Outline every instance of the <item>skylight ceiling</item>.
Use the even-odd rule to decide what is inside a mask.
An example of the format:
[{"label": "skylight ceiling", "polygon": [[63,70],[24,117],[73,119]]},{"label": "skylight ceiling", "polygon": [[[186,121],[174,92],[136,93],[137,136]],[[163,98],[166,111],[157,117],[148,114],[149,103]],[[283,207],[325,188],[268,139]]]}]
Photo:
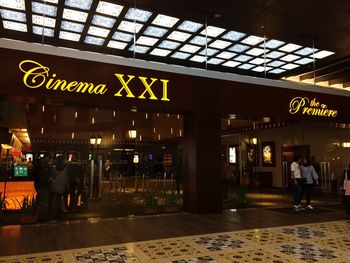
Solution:
[{"label": "skylight ceiling", "polygon": [[287,42],[280,39],[265,38],[236,31],[231,28],[225,28],[212,25],[205,25],[198,21],[194,21],[165,14],[154,13],[150,10],[133,6],[127,6],[114,1],[90,0],[34,0],[30,1],[20,0],[0,0],[1,25],[4,32],[17,31],[21,34],[42,35],[41,42],[46,43],[56,40],[60,46],[82,45],[78,48],[84,47],[105,53],[132,57],[137,56],[144,58],[165,61],[176,64],[193,65],[203,69],[203,64],[209,65],[211,69],[241,73],[250,72],[256,75],[266,74],[273,77],[281,77],[296,69],[335,54],[331,51],[322,50]]}]

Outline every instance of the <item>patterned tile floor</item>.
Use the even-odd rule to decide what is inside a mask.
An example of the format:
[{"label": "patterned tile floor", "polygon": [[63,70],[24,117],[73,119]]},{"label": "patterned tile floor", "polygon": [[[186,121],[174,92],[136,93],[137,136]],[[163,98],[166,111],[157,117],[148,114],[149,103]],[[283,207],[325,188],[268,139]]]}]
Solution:
[{"label": "patterned tile floor", "polygon": [[44,262],[67,263],[74,262],[78,263],[143,262],[193,263],[206,262],[254,262],[271,263],[294,262],[327,262],[346,263],[350,262],[350,220],[337,221],[269,228],[246,230],[175,238],[129,243],[117,245],[70,250],[38,254],[4,257],[0,257],[0,263]]}]

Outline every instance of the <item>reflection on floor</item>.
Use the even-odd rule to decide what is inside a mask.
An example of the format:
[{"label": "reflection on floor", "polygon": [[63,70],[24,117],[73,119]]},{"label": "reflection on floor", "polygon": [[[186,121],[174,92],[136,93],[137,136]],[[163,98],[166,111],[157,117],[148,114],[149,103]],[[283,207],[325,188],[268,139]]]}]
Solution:
[{"label": "reflection on floor", "polygon": [[235,231],[173,238],[130,243],[108,246],[69,250],[39,254],[4,257],[0,258],[0,263],[35,262],[76,262],[80,263],[101,262],[169,262],[177,263],[196,262],[269,262],[273,263],[292,262],[350,262],[350,221],[346,220],[337,221],[278,227]]}]

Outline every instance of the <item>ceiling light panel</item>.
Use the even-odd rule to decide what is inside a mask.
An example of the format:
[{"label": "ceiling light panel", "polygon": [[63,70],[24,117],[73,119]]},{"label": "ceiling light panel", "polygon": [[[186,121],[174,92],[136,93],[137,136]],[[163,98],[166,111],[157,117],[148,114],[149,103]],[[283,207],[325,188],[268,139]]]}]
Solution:
[{"label": "ceiling light panel", "polygon": [[213,56],[219,52],[220,51],[216,49],[206,48],[207,49],[203,49],[199,54],[206,56]]},{"label": "ceiling light panel", "polygon": [[212,37],[216,37],[224,32],[226,30],[223,28],[221,28],[213,26],[208,26],[199,34],[206,35]]},{"label": "ceiling light panel", "polygon": [[2,19],[7,20],[13,20],[17,22],[26,22],[26,14],[21,12],[7,10],[5,9],[0,9],[0,14]]},{"label": "ceiling light panel", "polygon": [[294,61],[294,63],[301,64],[301,65],[305,65],[310,63],[314,61],[313,59],[309,58],[304,58]]},{"label": "ceiling light panel", "polygon": [[96,37],[88,36],[86,36],[84,42],[84,43],[89,44],[100,46],[102,46],[104,43],[105,39]]},{"label": "ceiling light panel", "polygon": [[250,70],[253,70],[251,71],[262,72],[267,71],[273,68],[269,67],[257,66],[259,67],[256,67]]},{"label": "ceiling light panel", "polygon": [[57,7],[52,5],[45,4],[36,2],[32,2],[32,10],[35,14],[36,13],[47,15],[54,17],[56,17],[57,13]]},{"label": "ceiling light panel", "polygon": [[110,31],[111,30],[104,29],[99,27],[91,26],[90,25],[88,32],[89,35],[92,35],[105,38],[107,37]]},{"label": "ceiling light panel", "polygon": [[32,15],[32,23],[38,25],[48,27],[54,28],[56,24],[56,19],[51,18],[42,16],[40,15]]},{"label": "ceiling light panel", "polygon": [[171,51],[169,50],[167,50],[156,48],[151,52],[149,53],[152,55],[164,57],[169,55],[170,52],[171,54]]},{"label": "ceiling light panel", "polygon": [[217,55],[218,58],[229,59],[230,59],[237,54],[235,53],[224,51]]},{"label": "ceiling light panel", "polygon": [[66,0],[65,3],[66,6],[73,7],[78,9],[89,10],[91,8],[92,2],[94,0]]},{"label": "ceiling light panel", "polygon": [[228,49],[231,51],[240,53],[245,51],[251,47],[244,45],[240,44],[236,44]]},{"label": "ceiling light panel", "polygon": [[98,15],[94,15],[92,20],[92,24],[104,27],[111,28],[112,28],[116,21],[116,19],[104,16]]},{"label": "ceiling light panel", "polygon": [[122,41],[126,42],[130,42],[133,38],[134,36],[131,34],[120,32],[119,33],[118,31],[114,33],[112,37],[113,39]]},{"label": "ceiling light panel", "polygon": [[275,60],[275,61],[270,62],[266,65],[273,67],[279,67],[285,64],[286,64],[286,62],[282,62],[282,61]]},{"label": "ceiling light panel", "polygon": [[274,59],[281,57],[287,54],[282,52],[277,51],[273,51],[268,53],[267,52],[266,57]]},{"label": "ceiling light panel", "polygon": [[236,61],[245,62],[253,58],[252,56],[242,55],[238,56],[233,59]]},{"label": "ceiling light panel", "polygon": [[71,20],[79,22],[85,23],[86,19],[87,19],[88,13],[74,10],[65,8],[63,11],[63,16],[62,16],[64,19]]},{"label": "ceiling light panel", "polygon": [[234,31],[230,31],[221,37],[224,39],[233,41],[237,41],[242,38],[246,36],[246,34],[240,32]]},{"label": "ceiling light panel", "polygon": [[96,9],[96,12],[103,14],[109,15],[111,16],[118,17],[121,12],[122,11],[124,7],[120,5],[115,4],[103,1],[100,1]]},{"label": "ceiling light panel", "polygon": [[190,53],[194,53],[198,51],[200,48],[200,47],[194,45],[186,44],[179,50],[181,51]]},{"label": "ceiling light panel", "polygon": [[25,10],[25,4],[24,0],[0,0],[0,6],[3,7],[14,9],[21,10]]},{"label": "ceiling light panel", "polygon": [[48,37],[53,37],[54,35],[54,30],[50,28],[44,28],[44,33],[43,31],[43,27],[35,26],[33,26],[33,33],[39,35],[43,35],[43,34]]},{"label": "ceiling light panel", "polygon": [[263,47],[267,48],[274,49],[279,47],[285,44],[285,42],[273,39],[270,40],[266,42],[261,44],[260,47],[265,48]]},{"label": "ceiling light panel", "polygon": [[264,53],[265,51],[264,49],[258,48],[254,48],[246,52],[246,54],[256,56],[258,56]]},{"label": "ceiling light panel", "polygon": [[143,26],[143,24],[131,22],[125,21],[123,21],[119,24],[118,29],[120,30],[132,33],[138,33],[141,29]]},{"label": "ceiling light panel", "polygon": [[324,50],[320,51],[314,54],[314,57],[317,59],[321,59],[334,54],[334,52],[326,51],[327,50]]},{"label": "ceiling light panel", "polygon": [[209,45],[209,46],[213,48],[224,49],[228,46],[232,44],[231,42],[221,40],[217,40],[215,41]]},{"label": "ceiling light panel", "polygon": [[58,4],[58,0],[44,0],[44,1],[49,3]]},{"label": "ceiling light panel", "polygon": [[280,58],[281,60],[289,62],[293,61],[300,58],[301,57],[296,55],[290,54],[289,54],[285,56]]},{"label": "ceiling light panel", "polygon": [[178,42],[166,40],[162,41],[158,46],[158,47],[170,49],[176,49],[179,45],[180,47],[180,43]]},{"label": "ceiling light panel", "polygon": [[191,54],[186,53],[182,52],[176,52],[172,55],[170,56],[173,58],[175,58],[184,60],[188,58]]},{"label": "ceiling light panel", "polygon": [[270,59],[266,59],[266,60],[263,58],[257,57],[259,58],[256,58],[248,62],[250,63],[258,65],[262,64],[266,62],[266,63],[270,61]]},{"label": "ceiling light panel", "polygon": [[246,38],[240,41],[242,43],[251,45],[255,45],[263,41],[264,39],[264,38],[252,35],[250,36],[249,36]]},{"label": "ceiling light panel", "polygon": [[279,74],[284,72],[287,70],[279,69],[274,69],[268,72],[270,73]]},{"label": "ceiling light panel", "polygon": [[287,64],[281,67],[284,69],[289,70],[299,67],[299,65],[294,64],[291,63]]},{"label": "ceiling light panel", "polygon": [[3,25],[4,29],[19,31],[23,32],[27,32],[27,25],[22,23],[20,23],[9,21],[3,20]]},{"label": "ceiling light panel", "polygon": [[71,31],[80,33],[82,32],[84,28],[84,24],[81,24],[73,22],[66,21],[62,21],[61,24],[61,29]]},{"label": "ceiling light panel", "polygon": [[246,70],[250,70],[251,68],[255,67],[255,65],[249,64],[243,64],[238,67],[238,68]]},{"label": "ceiling light panel", "polygon": [[182,22],[182,24],[178,26],[178,29],[189,32],[194,33],[198,31],[202,26],[203,28],[203,24],[198,23],[186,20],[187,21]]},{"label": "ceiling light panel", "polygon": [[59,38],[62,39],[78,42],[80,39],[81,35],[79,34],[63,31],[60,31]]},{"label": "ceiling light panel", "polygon": [[152,14],[151,12],[135,8],[130,8],[125,16],[125,18],[126,18],[133,21],[145,22],[149,19]]},{"label": "ceiling light panel", "polygon": [[128,44],[124,42],[114,41],[115,40],[110,40],[107,46],[111,48],[117,49],[121,49],[121,50],[125,49],[125,48]]},{"label": "ceiling light panel", "polygon": [[135,51],[135,53],[145,53],[151,48],[144,46],[134,45],[130,47],[129,50],[131,51]]},{"label": "ceiling light panel", "polygon": [[185,33],[178,31],[174,31],[166,38],[179,41],[186,41],[191,35],[187,33]]},{"label": "ceiling light panel", "polygon": [[136,42],[136,43],[140,45],[151,46],[155,45],[155,43],[160,39],[150,37],[142,36],[140,36]]},{"label": "ceiling light panel", "polygon": [[306,56],[318,51],[318,49],[314,49],[309,47],[304,47],[306,48],[303,48],[295,52],[295,54],[302,55],[302,56]]},{"label": "ceiling light panel", "polygon": [[170,28],[174,26],[179,20],[178,18],[173,17],[160,14],[152,21],[152,25],[153,24],[161,26]]},{"label": "ceiling light panel", "polygon": [[146,35],[150,36],[159,37],[159,38],[164,36],[168,31],[167,29],[162,28],[153,26],[149,26],[144,32],[143,34]]},{"label": "ceiling light panel", "polygon": [[211,40],[211,38],[200,36],[195,36],[194,38],[190,40],[190,43],[199,45],[203,46],[207,44],[208,41],[208,44]]},{"label": "ceiling light panel", "polygon": [[205,61],[206,59],[206,57],[197,55],[194,56],[189,60],[201,63]]},{"label": "ceiling light panel", "polygon": [[301,48],[302,46],[290,43],[286,45],[279,48],[279,50],[287,52],[292,52],[296,50]]},{"label": "ceiling light panel", "polygon": [[224,63],[223,66],[230,67],[236,67],[241,64],[238,62],[232,61],[228,61]]},{"label": "ceiling light panel", "polygon": [[218,65],[224,62],[226,60],[215,58],[210,58],[212,59],[208,60],[208,64],[211,64]]}]

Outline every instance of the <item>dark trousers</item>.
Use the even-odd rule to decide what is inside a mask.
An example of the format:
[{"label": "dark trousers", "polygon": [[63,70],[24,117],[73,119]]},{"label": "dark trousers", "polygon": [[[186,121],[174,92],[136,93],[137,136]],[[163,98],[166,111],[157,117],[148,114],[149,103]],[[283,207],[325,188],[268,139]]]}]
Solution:
[{"label": "dark trousers", "polygon": [[49,195],[49,217],[53,219],[56,218],[57,218],[57,216],[61,214],[62,210],[62,200],[63,194],[59,193],[50,192]]},{"label": "dark trousers", "polygon": [[302,179],[297,178],[299,179],[296,179],[295,191],[294,200],[294,205],[300,205],[301,201],[304,191],[304,184],[302,180]]},{"label": "dark trousers", "polygon": [[346,210],[346,214],[349,215],[350,215],[350,197],[349,195],[345,195],[344,197],[344,201]]},{"label": "dark trousers", "polygon": [[227,200],[229,197],[228,186],[229,188],[229,180],[223,180],[222,182],[223,198],[225,200]]},{"label": "dark trousers", "polygon": [[311,205],[311,194],[313,186],[313,184],[305,184],[306,200],[306,205]]}]

